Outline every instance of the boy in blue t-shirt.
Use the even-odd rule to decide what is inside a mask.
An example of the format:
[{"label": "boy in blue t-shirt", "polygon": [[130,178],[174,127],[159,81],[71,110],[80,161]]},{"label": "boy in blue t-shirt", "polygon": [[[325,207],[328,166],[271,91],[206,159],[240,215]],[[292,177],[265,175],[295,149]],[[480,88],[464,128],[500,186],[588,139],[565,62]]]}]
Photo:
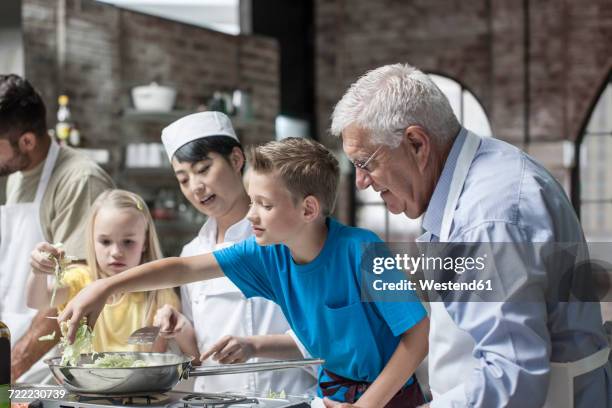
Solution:
[{"label": "boy in blue t-shirt", "polygon": [[[93,324],[108,295],[118,292],[157,289],[225,275],[248,297],[260,296],[276,302],[282,309],[295,334],[311,356],[324,359],[325,363],[319,375],[319,393],[334,400],[354,403],[360,407],[415,407],[425,402],[413,374],[427,353],[428,319],[422,305],[414,298],[401,302],[361,302],[360,271],[361,251],[364,243],[381,242],[371,231],[346,226],[329,217],[334,205],[339,174],[338,163],[331,153],[321,145],[310,140],[290,138],[255,148],[248,153],[251,170],[248,191],[252,203],[247,217],[252,223],[255,236],[231,247],[195,257],[171,258],[143,265],[109,278],[96,281],[78,295],[66,308],[59,320],[70,319],[69,338],[73,339],[77,321],[85,314]],[[295,356],[296,344],[274,343],[274,336],[266,344],[267,352],[254,356],[270,356],[270,350],[277,350],[276,357]]]}]

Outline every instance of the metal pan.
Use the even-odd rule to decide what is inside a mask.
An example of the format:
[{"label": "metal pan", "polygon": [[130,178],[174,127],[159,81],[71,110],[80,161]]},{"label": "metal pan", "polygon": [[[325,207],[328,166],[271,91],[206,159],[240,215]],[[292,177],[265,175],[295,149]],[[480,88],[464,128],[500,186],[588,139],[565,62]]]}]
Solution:
[{"label": "metal pan", "polygon": [[61,366],[61,356],[43,360],[49,367],[56,380],[68,391],[80,395],[146,395],[157,393],[167,392],[182,380],[194,376],[204,376],[285,369],[311,365],[322,364],[325,360],[315,359],[275,361],[194,367],[191,363],[191,357],[165,353],[131,352],[97,353],[93,359],[91,355],[82,354],[80,364],[94,363],[95,359],[111,354],[116,354],[147,362],[147,367],[121,368],[90,368],[79,366]]}]

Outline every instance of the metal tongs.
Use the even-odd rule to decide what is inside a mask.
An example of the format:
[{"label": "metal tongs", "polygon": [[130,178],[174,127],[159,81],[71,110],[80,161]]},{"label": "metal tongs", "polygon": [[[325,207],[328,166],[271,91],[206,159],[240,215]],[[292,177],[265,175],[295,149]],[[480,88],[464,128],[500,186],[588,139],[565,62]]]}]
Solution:
[{"label": "metal tongs", "polygon": [[304,367],[314,365],[320,365],[326,362],[322,359],[310,358],[312,359],[285,360],[256,362],[248,363],[242,363],[218,365],[205,365],[195,368],[195,372],[188,375],[190,376],[206,376],[254,372]]}]

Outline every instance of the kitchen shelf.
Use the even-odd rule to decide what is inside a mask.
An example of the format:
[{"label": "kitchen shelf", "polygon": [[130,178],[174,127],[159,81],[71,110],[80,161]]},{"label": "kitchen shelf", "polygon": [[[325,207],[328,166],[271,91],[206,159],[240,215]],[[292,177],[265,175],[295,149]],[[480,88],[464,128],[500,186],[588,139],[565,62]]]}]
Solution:
[{"label": "kitchen shelf", "polygon": [[[178,181],[171,167],[126,167],[128,148],[131,144],[143,144],[160,143],[160,136],[162,128],[179,119],[195,112],[188,110],[174,110],[165,112],[157,111],[140,111],[133,108],[125,108],[121,114],[121,119],[119,124],[121,133],[120,143],[122,158],[117,166],[115,180],[120,187],[140,194],[154,213],[161,194],[174,193],[176,197],[175,203],[181,203],[183,199]],[[198,233],[204,223],[200,217],[193,217],[195,221],[189,221],[184,218],[168,219],[156,219],[155,224],[164,256],[179,256],[182,247],[193,239]],[[262,123],[256,120],[242,120],[236,116],[231,118],[232,124],[239,135],[247,129],[251,130]],[[130,164],[138,163],[130,160]],[[139,165],[146,162],[138,161]],[[168,160],[164,155],[163,160]]]},{"label": "kitchen shelf", "polygon": [[149,187],[153,186],[162,187],[174,187],[178,188],[178,182],[172,169],[168,167],[145,167],[141,168],[125,168],[121,171],[119,180],[121,183],[130,184],[136,183],[140,185]]},{"label": "kitchen shelf", "polygon": [[168,234],[181,234],[185,233],[190,234],[195,237],[195,236],[199,231],[204,223],[196,223],[180,219],[155,219],[154,221],[157,231],[159,235]]},{"label": "kitchen shelf", "polygon": [[173,220],[157,219],[154,220],[156,231],[158,235],[164,256],[178,256],[184,246],[196,237],[204,222],[199,223],[191,222],[178,218]]},{"label": "kitchen shelf", "polygon": [[[142,111],[131,108],[126,108],[121,116],[123,120],[128,121],[143,122],[163,124],[165,126],[183,117],[193,113],[198,113],[190,110],[154,111]],[[235,130],[243,130],[257,122],[253,119],[247,120],[239,118],[238,116],[229,116]]]},{"label": "kitchen shelf", "polygon": [[122,117],[125,120],[130,120],[148,122],[160,122],[166,124],[168,124],[184,116],[194,113],[193,111],[185,110],[159,111],[143,111],[137,110],[133,108],[128,108],[124,110]]},{"label": "kitchen shelf", "polygon": [[74,147],[73,149],[89,157],[95,162],[100,165],[109,165],[110,161],[110,157],[111,157],[109,149],[99,149],[90,148]]}]

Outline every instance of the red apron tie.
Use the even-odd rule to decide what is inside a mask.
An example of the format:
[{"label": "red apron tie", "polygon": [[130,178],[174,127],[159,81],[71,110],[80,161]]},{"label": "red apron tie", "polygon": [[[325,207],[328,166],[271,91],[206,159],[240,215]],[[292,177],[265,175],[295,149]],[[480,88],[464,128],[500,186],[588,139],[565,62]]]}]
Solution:
[{"label": "red apron tie", "polygon": [[[344,395],[344,401],[348,403],[356,403],[358,395],[362,395],[372,383],[356,381],[339,376],[323,368],[324,373],[332,380],[330,381],[321,382],[319,385],[321,389],[323,396],[328,397],[335,395],[342,387],[348,388]],[[400,389],[384,408],[415,408],[426,403],[415,376],[413,383]]]}]

